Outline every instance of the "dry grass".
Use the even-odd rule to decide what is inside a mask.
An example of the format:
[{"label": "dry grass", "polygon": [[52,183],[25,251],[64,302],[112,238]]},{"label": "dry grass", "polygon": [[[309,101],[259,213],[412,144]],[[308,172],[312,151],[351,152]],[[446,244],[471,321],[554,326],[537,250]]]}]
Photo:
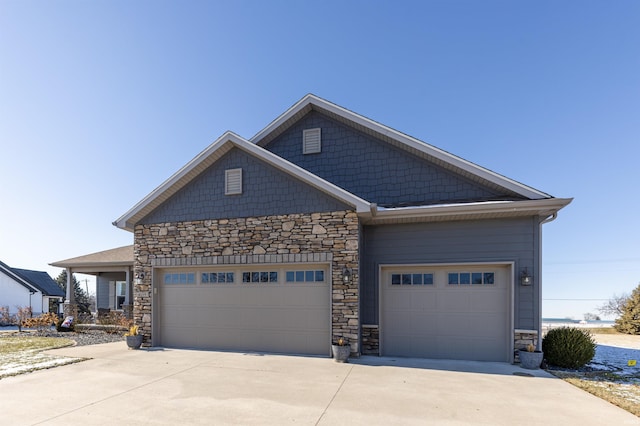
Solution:
[{"label": "dry grass", "polygon": [[597,328],[588,328],[587,330],[589,331],[593,334],[621,334],[615,328],[611,327],[601,327]]},{"label": "dry grass", "polygon": [[12,376],[38,370],[81,361],[83,359],[75,358],[64,358],[51,356],[43,353],[46,350],[64,347],[72,345],[73,341],[63,338],[42,337],[32,336],[27,337],[22,336],[8,337],[0,338],[0,378]]},{"label": "dry grass", "polygon": [[586,373],[553,371],[548,371],[551,373],[573,385],[617,406],[635,415],[640,417],[640,385],[636,379],[618,375],[611,372],[594,372]]}]

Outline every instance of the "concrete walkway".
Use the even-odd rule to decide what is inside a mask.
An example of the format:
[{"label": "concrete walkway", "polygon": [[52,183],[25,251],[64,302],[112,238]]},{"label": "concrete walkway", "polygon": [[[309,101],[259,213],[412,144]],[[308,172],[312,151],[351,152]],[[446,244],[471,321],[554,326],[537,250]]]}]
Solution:
[{"label": "concrete walkway", "polygon": [[127,350],[124,342],[59,349],[47,352],[58,356],[91,357],[88,361],[0,380],[0,423],[8,425],[60,425],[147,424],[152,425],[233,424],[360,425],[418,424],[457,425],[640,425],[640,419],[614,406],[541,371],[534,372],[534,377],[520,376],[531,372],[509,364],[365,357],[342,365],[325,358],[162,349]]}]

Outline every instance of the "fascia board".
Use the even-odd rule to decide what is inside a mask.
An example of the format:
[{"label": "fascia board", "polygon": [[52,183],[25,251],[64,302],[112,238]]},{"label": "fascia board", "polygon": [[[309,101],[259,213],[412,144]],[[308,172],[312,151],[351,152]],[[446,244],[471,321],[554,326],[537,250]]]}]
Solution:
[{"label": "fascia board", "polygon": [[4,266],[5,265],[0,265],[0,270],[19,284],[28,289],[30,292],[35,293],[40,292],[40,289],[39,289],[21,277],[15,273],[9,268]]},{"label": "fascia board", "polygon": [[314,95],[308,94],[249,140],[253,143],[257,143],[263,138],[309,104],[316,105],[321,108],[338,115],[357,124],[367,127],[376,132],[405,144],[410,147],[479,177],[530,199],[538,199],[549,198],[550,195],[499,174],[456,156],[434,146],[414,138],[325,100]]},{"label": "fascia board", "polygon": [[248,140],[254,144],[260,141],[263,137],[267,135],[305,107],[311,103],[320,103],[327,102],[312,94],[308,94],[280,115],[250,139]]},{"label": "fascia board", "polygon": [[266,161],[281,170],[300,179],[313,186],[355,207],[357,212],[362,213],[369,210],[370,203],[293,164],[233,133],[228,131],[163,183],[145,197],[126,213],[113,223],[116,227],[132,231],[135,224],[130,221],[147,206],[155,200],[164,192],[176,184],[216,151],[226,144],[230,143]]},{"label": "fascia board", "polygon": [[227,131],[215,141],[185,165],[159,186],[146,196],[112,224],[119,228],[132,231],[134,226],[129,222],[132,218],[150,203],[156,199],[164,192],[172,186],[177,183],[208,157],[227,142],[230,141],[234,142],[243,139],[231,131]]},{"label": "fascia board", "polygon": [[550,199],[518,201],[503,201],[442,205],[380,209],[376,213],[375,218],[382,218],[433,217],[466,214],[473,214],[527,212],[537,212],[546,214],[550,214],[558,211],[570,203],[574,199],[570,198],[548,198]]},{"label": "fascia board", "polygon": [[348,204],[353,205],[358,213],[369,212],[371,203],[341,188],[294,164],[260,147],[249,141],[243,140],[236,144],[241,148],[261,158],[273,166],[289,174],[322,191],[331,195]]}]

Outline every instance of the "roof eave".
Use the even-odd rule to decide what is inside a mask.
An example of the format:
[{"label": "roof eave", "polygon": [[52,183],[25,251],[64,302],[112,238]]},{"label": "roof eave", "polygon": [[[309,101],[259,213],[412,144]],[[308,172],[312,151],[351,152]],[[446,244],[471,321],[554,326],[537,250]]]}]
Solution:
[{"label": "roof eave", "polygon": [[539,200],[488,202],[454,204],[377,210],[368,220],[369,223],[380,223],[394,221],[427,221],[458,220],[478,218],[487,218],[505,216],[534,216],[547,217],[552,215],[571,203],[572,198],[550,198]]},{"label": "roof eave", "polygon": [[419,140],[333,103],[312,94],[308,94],[250,139],[251,143],[258,144],[263,139],[300,111],[311,105],[329,111],[355,123],[368,128],[380,134],[396,140],[412,148],[465,171],[476,175],[483,179],[505,188],[529,199],[539,199],[550,198],[550,195],[499,174]]},{"label": "roof eave", "polygon": [[[219,150],[224,148],[229,143],[247,152],[260,158],[275,167],[291,175],[349,205],[353,206],[358,213],[370,212],[370,203],[339,187],[276,155],[254,144],[231,132],[225,132],[223,135],[153,191],[145,197],[126,213],[115,221],[113,225],[132,232],[136,224],[154,208],[186,185],[196,176],[189,176],[193,171],[200,166]],[[159,201],[160,197],[168,190],[172,190],[170,194]],[[215,158],[211,163],[215,162]]]}]

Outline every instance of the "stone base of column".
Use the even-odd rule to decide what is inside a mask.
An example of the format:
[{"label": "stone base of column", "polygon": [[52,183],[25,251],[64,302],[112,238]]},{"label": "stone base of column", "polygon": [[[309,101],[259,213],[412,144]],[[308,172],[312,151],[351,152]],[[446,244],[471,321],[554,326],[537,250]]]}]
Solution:
[{"label": "stone base of column", "polygon": [[74,324],[77,323],[78,319],[78,305],[76,304],[68,303],[64,303],[63,306],[63,312],[64,316],[63,321],[66,317],[71,316],[74,318]]},{"label": "stone base of column", "polygon": [[129,320],[132,320],[133,318],[133,305],[131,304],[127,305],[123,304],[122,307],[124,316]]}]

